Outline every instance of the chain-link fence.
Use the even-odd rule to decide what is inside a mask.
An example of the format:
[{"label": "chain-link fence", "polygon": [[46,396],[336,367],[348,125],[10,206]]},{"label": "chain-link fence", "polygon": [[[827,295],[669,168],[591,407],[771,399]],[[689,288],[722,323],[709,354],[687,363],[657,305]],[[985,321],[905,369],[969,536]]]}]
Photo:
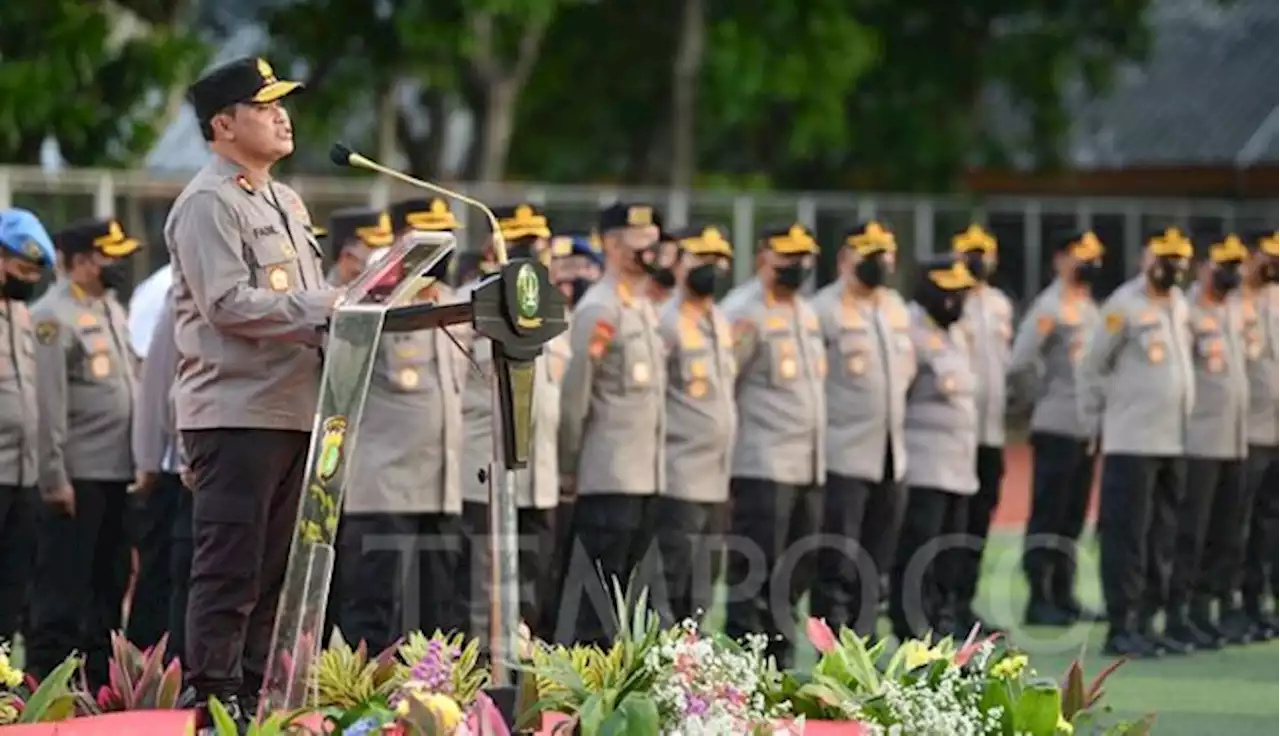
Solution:
[{"label": "chain-link fence", "polygon": [[[909,278],[918,258],[946,250],[951,235],[974,221],[986,225],[1000,241],[1000,260],[996,279],[1020,304],[1052,280],[1051,240],[1054,233],[1067,228],[1093,229],[1109,248],[1101,291],[1108,292],[1136,270],[1144,233],[1173,224],[1194,234],[1274,228],[1278,219],[1276,201],[1257,201],[1028,197],[913,197],[864,193],[765,193],[675,192],[653,189],[587,187],[514,184],[499,186],[458,186],[459,191],[497,205],[524,199],[544,207],[556,231],[589,231],[599,208],[619,198],[652,202],[663,208],[668,225],[719,224],[731,231],[736,250],[735,281],[751,277],[755,236],[764,228],[797,220],[814,229],[823,247],[817,282],[830,281],[841,228],[855,220],[876,219],[888,224],[897,234],[900,246],[899,281]],[[161,231],[168,210],[189,177],[143,171],[70,170],[51,174],[34,168],[0,167],[0,207],[17,206],[35,210],[52,229],[83,216],[118,217],[129,231],[146,237],[148,258],[138,258],[135,277],[143,277],[166,260]],[[287,181],[303,196],[316,223],[324,224],[334,209],[365,204],[380,206],[415,192],[374,177],[301,177]],[[467,228],[459,234],[465,247],[477,245],[488,233],[482,216],[459,208]]]}]

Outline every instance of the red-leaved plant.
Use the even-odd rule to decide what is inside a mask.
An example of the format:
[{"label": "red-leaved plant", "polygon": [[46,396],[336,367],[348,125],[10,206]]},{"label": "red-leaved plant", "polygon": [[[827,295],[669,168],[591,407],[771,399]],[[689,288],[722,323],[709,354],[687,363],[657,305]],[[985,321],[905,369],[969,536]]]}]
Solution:
[{"label": "red-leaved plant", "polygon": [[130,642],[119,631],[111,634],[112,655],[108,667],[109,682],[93,694],[88,685],[82,668],[80,674],[80,687],[77,696],[77,707],[83,716],[134,710],[169,710],[178,708],[182,678],[181,664],[177,657],[165,665],[168,634],[164,635],[156,645],[143,651]]}]

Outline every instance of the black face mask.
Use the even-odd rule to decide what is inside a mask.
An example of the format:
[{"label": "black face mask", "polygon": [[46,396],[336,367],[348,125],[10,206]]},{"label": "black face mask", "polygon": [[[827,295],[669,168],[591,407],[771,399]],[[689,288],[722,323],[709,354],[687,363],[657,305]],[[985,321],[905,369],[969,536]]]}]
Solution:
[{"label": "black face mask", "polygon": [[100,282],[105,289],[117,290],[121,289],[126,282],[128,274],[126,268],[126,264],[122,262],[116,262],[109,265],[101,266],[99,278]]},{"label": "black face mask", "polygon": [[784,290],[795,291],[799,290],[808,276],[809,270],[801,262],[775,267],[775,285],[779,288]]},{"label": "black face mask", "polygon": [[694,296],[705,297],[715,295],[721,283],[724,271],[715,264],[707,263],[695,267],[689,271],[687,278],[687,287]]},{"label": "black face mask", "polygon": [[7,300],[23,302],[29,301],[33,296],[36,284],[35,282],[29,282],[9,275],[6,280],[0,287],[0,296]]},{"label": "black face mask", "polygon": [[884,284],[889,274],[889,270],[886,266],[882,254],[877,253],[865,257],[854,266],[854,275],[858,282],[869,288],[877,288]]},{"label": "black face mask", "polygon": [[1078,283],[1086,285],[1091,285],[1096,281],[1101,272],[1100,264],[1091,261],[1089,262],[1081,262],[1076,265],[1074,274]]},{"label": "black face mask", "polygon": [[983,251],[969,251],[964,254],[964,263],[971,273],[974,279],[979,282],[987,282],[989,275],[988,262],[985,260]]},{"label": "black face mask", "polygon": [[651,276],[658,285],[665,289],[672,289],[675,285],[675,276],[672,270],[663,268],[652,270]]},{"label": "black face mask", "polygon": [[1272,259],[1265,262],[1261,269],[1261,275],[1264,282],[1269,283],[1275,283],[1280,282],[1280,262],[1274,259]]},{"label": "black face mask", "polygon": [[579,277],[574,279],[560,282],[559,285],[563,294],[564,288],[567,284],[569,293],[567,297],[571,306],[576,305],[581,299],[592,285],[593,282],[583,277]]},{"label": "black face mask", "polygon": [[1215,292],[1220,295],[1226,295],[1238,287],[1242,279],[1238,264],[1220,264],[1215,267],[1212,273],[1212,285]]},{"label": "black face mask", "polygon": [[945,291],[930,282],[915,299],[939,327],[943,329],[947,329],[962,317],[965,291]]},{"label": "black face mask", "polygon": [[1167,292],[1172,288],[1181,284],[1182,278],[1182,270],[1165,258],[1158,258],[1154,264],[1148,269],[1147,278],[1150,285],[1159,292]]}]

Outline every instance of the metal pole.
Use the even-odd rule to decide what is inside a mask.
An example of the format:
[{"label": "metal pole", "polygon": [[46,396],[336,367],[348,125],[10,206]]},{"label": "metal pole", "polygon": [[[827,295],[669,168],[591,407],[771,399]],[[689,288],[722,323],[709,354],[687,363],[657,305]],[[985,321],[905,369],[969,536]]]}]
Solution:
[{"label": "metal pole", "polygon": [[518,528],[515,479],[516,471],[505,466],[504,413],[500,380],[507,367],[498,345],[490,339],[492,355],[493,454],[489,475],[490,619],[489,645],[493,685],[501,687],[515,686],[513,668],[516,663],[520,620],[518,570]]}]

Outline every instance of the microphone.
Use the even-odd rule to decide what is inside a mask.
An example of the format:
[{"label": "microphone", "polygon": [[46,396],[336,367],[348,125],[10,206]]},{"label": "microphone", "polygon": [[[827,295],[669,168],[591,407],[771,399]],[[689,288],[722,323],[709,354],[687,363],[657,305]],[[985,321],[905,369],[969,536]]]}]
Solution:
[{"label": "microphone", "polygon": [[500,265],[506,265],[508,261],[506,244],[495,216],[491,209],[482,202],[437,184],[417,178],[383,165],[356,152],[340,142],[335,142],[331,147],[329,155],[331,161],[336,165],[367,169],[390,177],[420,189],[456,199],[480,210],[488,220],[493,234],[495,257]]}]

